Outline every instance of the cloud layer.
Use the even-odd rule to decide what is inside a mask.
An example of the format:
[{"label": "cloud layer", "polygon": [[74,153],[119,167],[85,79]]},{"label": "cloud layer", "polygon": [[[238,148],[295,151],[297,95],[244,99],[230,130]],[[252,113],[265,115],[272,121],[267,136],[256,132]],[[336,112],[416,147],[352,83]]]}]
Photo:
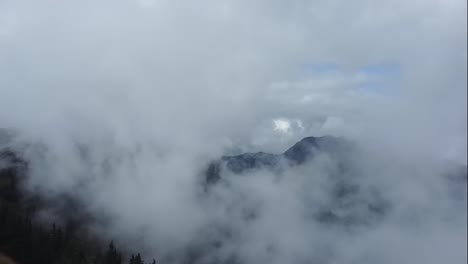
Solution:
[{"label": "cloud layer", "polygon": [[[146,254],[168,256],[199,244],[218,239],[220,230],[209,228],[220,225],[231,232],[223,247],[206,255],[213,262],[236,255],[248,263],[299,263],[313,261],[335,263],[440,263],[440,259],[466,263],[466,194],[457,200],[439,175],[445,172],[447,162],[466,163],[466,69],[466,1],[352,1],[202,1],[82,1],[75,3],[48,1],[7,1],[0,2],[0,126],[18,131],[15,141],[31,162],[31,174],[26,188],[55,200],[65,193],[79,200],[105,224],[92,226],[96,231],[146,250]],[[324,187],[333,183],[328,177],[336,161],[326,156],[289,172],[278,181],[269,172],[259,171],[245,178],[232,178],[229,187],[218,187],[213,197],[200,197],[200,174],[209,161],[223,154],[262,150],[279,153],[304,136],[325,134],[344,136],[365,150],[356,154],[355,167],[359,168],[359,186],[374,186],[397,208],[379,227],[351,232],[326,228],[304,216],[308,210],[330,202]],[[368,65],[397,65],[401,73],[389,80],[384,76],[369,76]],[[377,79],[384,83],[390,92],[367,91],[359,88]],[[336,70],[312,74],[305,65],[336,65]],[[244,222],[243,212],[252,208],[260,214],[254,221]]]}]

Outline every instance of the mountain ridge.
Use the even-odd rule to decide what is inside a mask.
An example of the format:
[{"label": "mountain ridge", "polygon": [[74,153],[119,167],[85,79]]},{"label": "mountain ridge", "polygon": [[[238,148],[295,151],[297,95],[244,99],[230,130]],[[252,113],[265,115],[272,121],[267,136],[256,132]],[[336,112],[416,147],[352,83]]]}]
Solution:
[{"label": "mountain ridge", "polygon": [[206,181],[209,183],[213,183],[220,179],[220,173],[224,168],[235,174],[241,174],[247,171],[257,169],[263,168],[271,170],[280,169],[282,161],[287,164],[293,166],[301,165],[302,164],[319,153],[336,153],[336,150],[345,148],[349,143],[343,138],[331,136],[322,136],[318,137],[310,136],[302,139],[280,154],[275,154],[263,152],[244,153],[237,155],[230,155],[222,156],[217,160],[210,162],[206,171]]}]

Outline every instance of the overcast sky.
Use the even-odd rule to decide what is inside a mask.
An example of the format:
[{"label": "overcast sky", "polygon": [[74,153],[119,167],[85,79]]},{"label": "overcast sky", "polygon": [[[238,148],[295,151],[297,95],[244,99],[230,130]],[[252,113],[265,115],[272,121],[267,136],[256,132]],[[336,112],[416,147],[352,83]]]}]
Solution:
[{"label": "overcast sky", "polygon": [[[46,157],[29,152],[34,165],[29,187],[48,194],[73,193],[91,204],[89,210],[100,211],[104,208],[119,221],[116,228],[101,229],[112,237],[119,231],[123,237],[135,235],[134,227],[151,228],[147,244],[156,243],[154,237],[168,237],[167,252],[187,244],[200,229],[215,218],[216,212],[204,212],[201,205],[192,201],[197,174],[206,162],[223,154],[250,151],[281,152],[305,136],[337,135],[359,142],[371,151],[390,156],[379,157],[372,168],[382,168],[379,162],[390,157],[395,162],[408,162],[424,167],[449,161],[466,164],[467,104],[467,53],[466,0],[427,0],[287,1],[277,0],[239,1],[223,0],[192,1],[144,0],[26,1],[0,0],[0,127],[12,129],[18,133],[17,142],[40,144],[48,151]],[[366,261],[384,263],[375,260],[388,255],[371,249],[375,240],[390,233],[395,242],[408,239],[398,224],[393,223],[368,235],[366,242],[354,248],[343,246],[337,258],[363,260],[352,252],[374,251]],[[462,229],[466,235],[466,224],[455,228],[443,225],[428,236],[459,245],[467,242],[455,234]],[[289,185],[281,185],[265,191],[262,199],[274,201],[270,191],[277,188],[296,205],[295,190]],[[402,253],[402,260],[397,257],[387,263],[422,263],[418,255]],[[76,149],[78,145],[90,150],[85,162]],[[286,221],[299,221],[297,234],[311,227],[294,218]],[[285,247],[281,263],[290,260],[291,249]],[[112,165],[104,173],[98,165],[110,161]],[[466,259],[466,251],[455,248],[460,260]],[[133,214],[149,214],[147,218],[129,220]],[[247,260],[257,260],[247,250],[241,250]],[[75,188],[87,180],[93,183],[79,191]],[[440,242],[430,239],[429,248],[438,248]],[[267,186],[262,175],[254,186]],[[296,240],[301,245],[311,242],[307,238]],[[396,254],[413,250],[394,248]],[[155,196],[140,193],[142,185],[147,193],[154,192]],[[401,175],[409,175],[401,164]],[[281,237],[283,233],[275,233],[273,239]],[[332,240],[331,234],[319,233]],[[420,242],[427,238],[413,238]]]},{"label": "overcast sky", "polygon": [[[205,1],[201,3],[186,3],[182,1],[121,1],[81,1],[77,3],[59,3],[52,1],[2,1],[0,11],[0,49],[2,76],[2,124],[11,127],[34,125],[36,134],[52,132],[49,128],[74,130],[73,126],[87,127],[87,122],[97,122],[119,135],[132,137],[137,133],[146,138],[157,134],[162,142],[184,140],[187,129],[191,131],[188,141],[208,140],[214,145],[235,140],[247,145],[277,144],[279,135],[273,132],[274,119],[300,120],[305,132],[287,143],[309,134],[331,133],[327,118],[346,126],[332,132],[345,133],[343,129],[368,129],[363,122],[375,126],[382,112],[396,116],[390,125],[386,118],[383,125],[389,134],[402,133],[411,138],[425,130],[427,141],[433,143],[442,139],[444,147],[449,144],[464,145],[466,130],[466,22],[465,2],[460,0],[440,1],[294,1]],[[385,96],[379,93],[378,86],[387,86]],[[385,76],[387,72],[398,72],[398,76]],[[459,155],[465,155],[463,150],[457,150]],[[417,123],[413,128],[406,123]]]}]

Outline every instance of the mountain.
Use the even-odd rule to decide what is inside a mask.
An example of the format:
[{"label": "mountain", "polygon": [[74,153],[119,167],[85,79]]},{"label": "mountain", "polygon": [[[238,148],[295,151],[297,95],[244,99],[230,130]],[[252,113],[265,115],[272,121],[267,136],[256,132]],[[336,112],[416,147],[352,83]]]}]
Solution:
[{"label": "mountain", "polygon": [[[261,170],[265,170],[278,175],[310,162],[324,154],[333,161],[330,171],[325,171],[326,179],[333,185],[328,191],[328,198],[330,202],[317,209],[313,216],[314,220],[325,225],[351,226],[372,225],[377,223],[392,210],[392,206],[382,195],[380,189],[374,186],[364,186],[359,179],[363,172],[354,156],[359,156],[360,148],[343,138],[329,136],[304,138],[282,153],[274,154],[261,152],[222,157],[210,163],[205,173],[207,190],[217,186],[218,181],[227,181],[236,175],[249,177],[249,173]],[[467,171],[466,166],[457,166],[453,165],[446,176],[453,183],[466,185],[467,177]],[[306,177],[320,176],[304,168],[301,173]]]},{"label": "mountain", "polygon": [[210,163],[206,172],[206,179],[208,183],[212,183],[218,181],[223,170],[227,170],[235,174],[241,174],[249,171],[258,169],[277,170],[281,170],[283,163],[287,165],[294,166],[300,165],[309,160],[319,153],[326,153],[337,156],[342,152],[349,150],[350,144],[345,139],[329,136],[323,136],[321,137],[307,137],[302,139],[284,152],[280,154],[273,154],[261,152],[253,153],[247,153],[231,156],[223,156],[219,159]]},{"label": "mountain", "polygon": [[[217,160],[210,163],[206,172],[206,183],[208,191],[212,186],[216,186],[217,182],[235,175],[241,175],[259,170],[266,170],[274,174],[280,174],[314,159],[321,155],[326,154],[336,162],[335,166],[328,176],[333,185],[329,193],[331,202],[318,209],[312,217],[320,223],[330,225],[339,225],[343,226],[352,225],[372,224],[382,218],[390,209],[390,205],[376,192],[369,194],[367,190],[362,190],[358,183],[353,182],[355,176],[359,174],[358,170],[350,158],[357,148],[346,139],[329,136],[321,137],[305,137],[281,154],[273,154],[261,152],[229,156],[224,156]],[[363,199],[364,195],[371,199]]]}]

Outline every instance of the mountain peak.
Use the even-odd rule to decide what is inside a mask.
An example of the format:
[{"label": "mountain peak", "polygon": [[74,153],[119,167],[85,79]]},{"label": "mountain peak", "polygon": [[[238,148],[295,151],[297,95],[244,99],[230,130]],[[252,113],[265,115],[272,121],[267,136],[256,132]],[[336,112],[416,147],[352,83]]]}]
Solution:
[{"label": "mountain peak", "polygon": [[318,150],[322,150],[332,144],[334,145],[339,144],[340,139],[336,137],[330,136],[315,137],[311,136],[312,137],[306,137],[301,140],[295,144],[293,146],[283,153],[283,156],[289,160],[294,162],[298,164],[302,163],[308,159],[313,152]]},{"label": "mountain peak", "polygon": [[286,160],[290,165],[299,165],[312,157],[315,152],[327,151],[329,146],[334,146],[343,145],[344,141],[338,138],[330,136],[312,137],[305,137],[281,154],[274,154],[262,152],[251,153],[247,153],[231,156],[224,156],[220,159],[211,163],[206,173],[207,179],[208,182],[217,181],[220,177],[220,171],[224,168],[236,174],[239,174],[250,170],[263,168],[273,170],[279,168],[282,159]]}]

